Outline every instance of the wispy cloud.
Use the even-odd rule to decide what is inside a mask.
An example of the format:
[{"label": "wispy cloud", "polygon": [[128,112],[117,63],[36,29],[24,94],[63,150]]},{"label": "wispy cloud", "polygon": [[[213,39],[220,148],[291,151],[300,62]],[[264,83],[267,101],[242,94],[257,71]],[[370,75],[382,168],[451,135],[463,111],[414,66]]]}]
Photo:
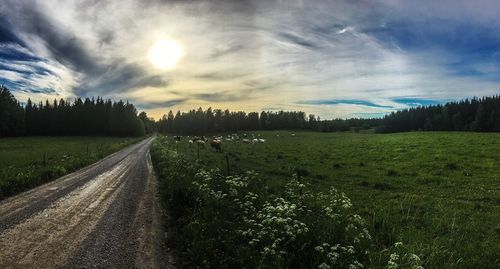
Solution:
[{"label": "wispy cloud", "polygon": [[383,105],[378,104],[371,102],[363,100],[355,100],[333,99],[320,99],[318,100],[314,100],[300,101],[296,103],[298,104],[319,105],[338,105],[342,104],[353,105],[370,107],[381,108],[387,108],[391,109],[394,108],[393,106]]}]

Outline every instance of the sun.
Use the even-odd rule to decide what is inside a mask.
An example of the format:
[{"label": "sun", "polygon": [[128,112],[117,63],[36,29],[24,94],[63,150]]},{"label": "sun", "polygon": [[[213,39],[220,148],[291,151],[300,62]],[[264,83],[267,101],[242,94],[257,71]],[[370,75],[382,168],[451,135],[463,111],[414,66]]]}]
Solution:
[{"label": "sun", "polygon": [[180,44],[173,40],[162,39],[156,42],[150,49],[148,54],[150,62],[157,68],[162,69],[169,69],[175,66],[182,57],[183,57],[184,53],[183,49]]}]

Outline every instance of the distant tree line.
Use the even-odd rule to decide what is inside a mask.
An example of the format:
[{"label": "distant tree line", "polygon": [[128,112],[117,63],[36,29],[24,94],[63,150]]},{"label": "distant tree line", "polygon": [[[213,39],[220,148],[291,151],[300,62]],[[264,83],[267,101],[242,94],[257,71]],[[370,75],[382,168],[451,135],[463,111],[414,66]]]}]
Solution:
[{"label": "distant tree line", "polygon": [[209,108],[205,111],[201,108],[182,113],[178,111],[175,115],[171,110],[156,123],[156,130],[163,133],[200,134],[215,132],[225,132],[259,130],[272,130],[285,129],[308,130],[325,132],[356,131],[367,129],[374,129],[379,133],[414,131],[468,131],[487,132],[500,131],[500,95],[496,96],[470,99],[443,104],[415,107],[394,112],[382,118],[363,119],[359,118],[323,120],[313,115],[307,115],[300,111],[283,111],[273,112],[267,111],[246,113],[242,111],[232,112],[228,110],[213,109]]},{"label": "distant tree line", "polygon": [[176,112],[170,111],[157,122],[156,130],[162,133],[195,134],[215,133],[243,131],[268,130],[308,130],[328,132],[356,130],[374,128],[380,119],[348,119],[322,120],[314,115],[307,115],[301,111],[279,111],[275,112],[271,111],[253,112],[247,113],[243,111],[233,111],[209,108],[206,110],[199,108],[196,110],[191,110],[187,112]]},{"label": "distant tree line", "polygon": [[197,134],[202,134],[216,132],[232,132],[239,131],[262,130],[293,129],[308,129],[311,125],[311,117],[315,119],[311,114],[308,121],[304,112],[297,111],[261,112],[253,112],[247,113],[243,111],[232,112],[228,110],[215,109],[209,108],[205,111],[201,108],[184,112],[178,111],[175,115],[171,110],[157,122],[157,130],[162,133]]},{"label": "distant tree line", "polygon": [[33,135],[64,136],[140,136],[145,134],[146,130],[152,132],[153,130],[151,121],[145,113],[141,113],[138,117],[136,108],[131,103],[120,101],[114,102],[100,98],[77,98],[72,102],[62,99],[51,102],[47,101],[35,104],[29,99],[24,107],[19,103],[6,87],[0,85],[0,137],[7,136]]},{"label": "distant tree line", "polygon": [[443,105],[421,106],[394,112],[386,116],[381,120],[377,129],[378,132],[387,132],[424,131],[466,131],[489,132],[496,132],[500,131],[500,95],[488,97],[468,99],[456,102],[449,102]]},{"label": "distant tree line", "polygon": [[360,118],[352,118],[348,119],[341,119],[325,120],[319,121],[314,125],[312,129],[323,132],[336,132],[351,131],[358,132],[362,130],[372,129],[378,127],[381,121],[381,118],[372,118],[368,119]]}]

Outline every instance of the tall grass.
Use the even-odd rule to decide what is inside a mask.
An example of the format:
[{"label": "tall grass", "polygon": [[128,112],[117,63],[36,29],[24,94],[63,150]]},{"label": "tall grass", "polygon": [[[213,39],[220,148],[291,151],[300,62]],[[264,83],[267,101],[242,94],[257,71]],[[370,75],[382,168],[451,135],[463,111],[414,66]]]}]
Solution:
[{"label": "tall grass", "polygon": [[170,245],[174,247],[183,267],[195,268],[371,268],[375,266],[391,268],[422,268],[419,257],[408,252],[401,243],[381,254],[384,264],[374,264],[369,255],[373,248],[371,238],[364,219],[353,210],[351,200],[333,187],[321,192],[314,190],[307,184],[302,184],[296,175],[290,175],[289,180],[280,192],[270,192],[262,176],[252,171],[231,175],[223,174],[218,168],[212,168],[188,159],[168,147],[169,140],[160,138],[154,142],[151,154],[154,166],[160,180],[160,190],[163,202],[169,215]]}]

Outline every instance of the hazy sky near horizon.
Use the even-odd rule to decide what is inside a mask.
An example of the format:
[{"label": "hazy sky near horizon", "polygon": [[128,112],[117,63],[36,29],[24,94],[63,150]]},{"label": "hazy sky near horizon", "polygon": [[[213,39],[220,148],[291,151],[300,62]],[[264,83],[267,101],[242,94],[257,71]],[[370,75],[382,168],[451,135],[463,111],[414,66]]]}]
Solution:
[{"label": "hazy sky near horizon", "polygon": [[[0,84],[6,85],[20,101],[26,101],[29,96],[33,100],[101,96],[107,98],[128,100],[157,118],[171,110],[185,110],[201,107],[225,108],[249,111],[272,110],[300,110],[326,118],[347,117],[373,117],[406,107],[439,103],[468,97],[499,94],[500,84],[500,1],[443,0],[439,1],[356,0],[306,1],[291,0],[263,1],[256,0],[170,1],[164,0],[146,1],[134,0],[108,1],[2,0],[0,4]],[[148,58],[149,49],[160,40],[173,40],[181,46],[184,56],[170,69],[157,69]]]}]

